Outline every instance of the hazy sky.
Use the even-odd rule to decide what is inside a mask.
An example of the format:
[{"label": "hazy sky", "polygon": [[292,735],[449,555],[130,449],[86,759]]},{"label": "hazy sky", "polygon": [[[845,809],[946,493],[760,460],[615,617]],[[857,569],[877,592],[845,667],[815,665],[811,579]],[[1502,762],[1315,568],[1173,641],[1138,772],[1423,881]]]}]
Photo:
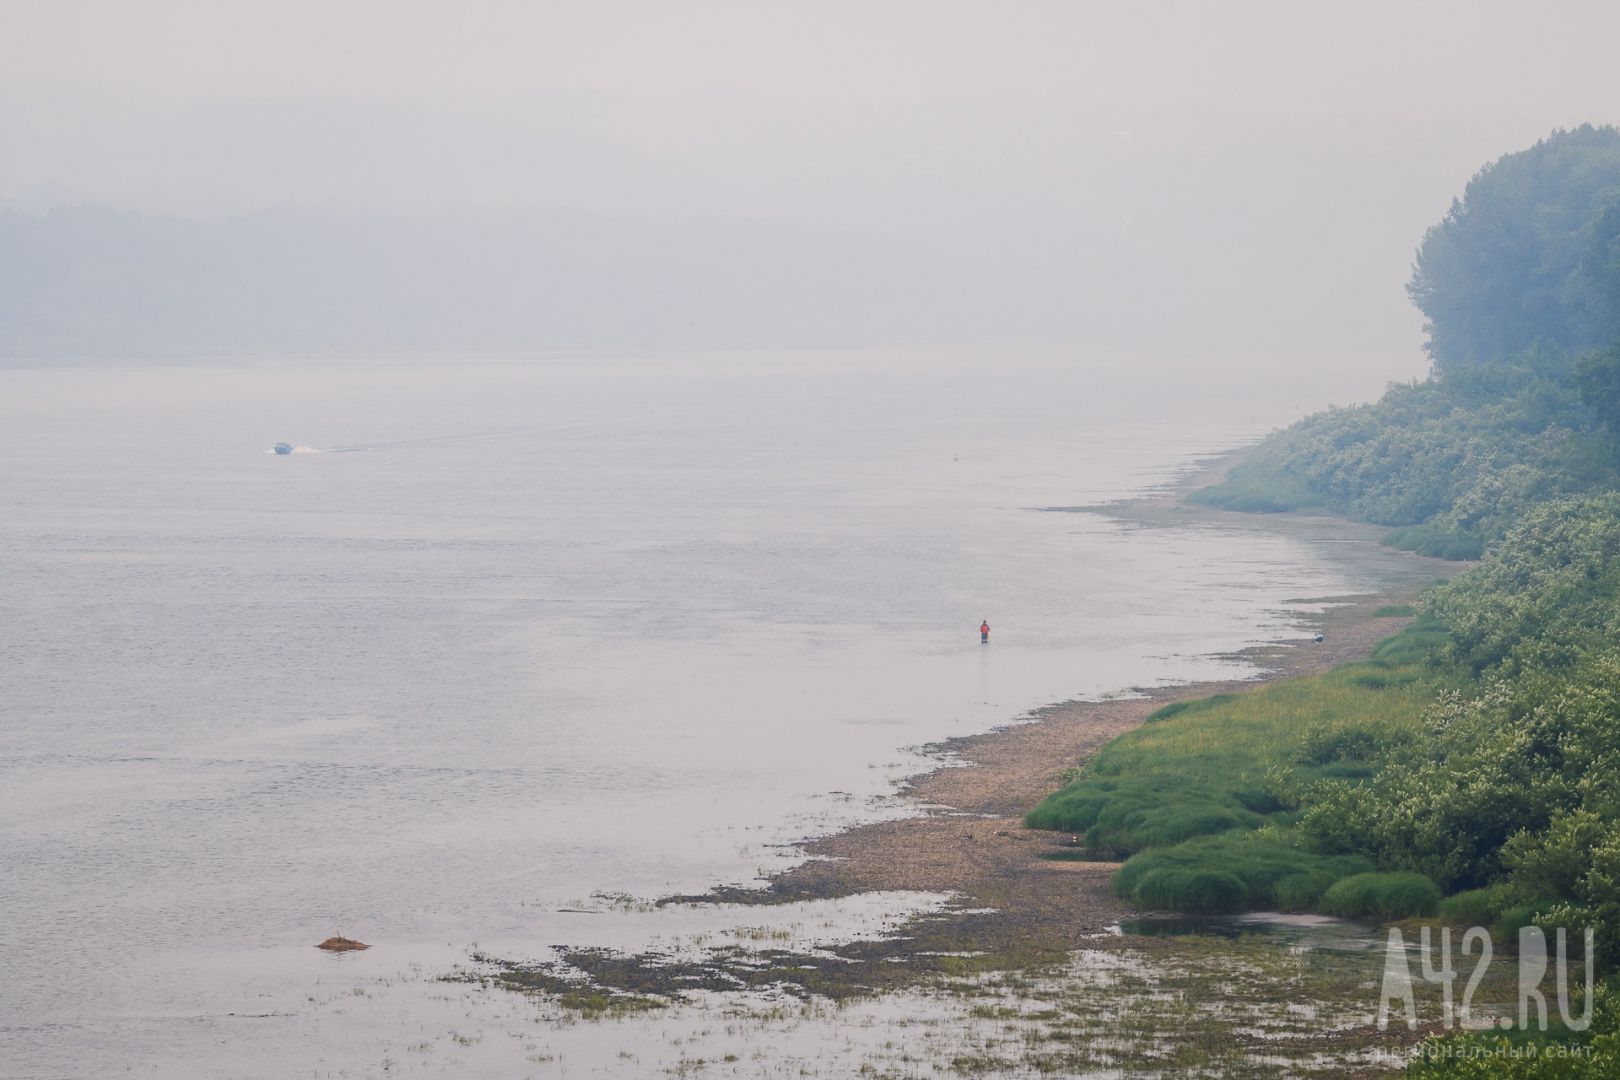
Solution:
[{"label": "hazy sky", "polygon": [[428,216],[474,212],[576,214],[658,222],[733,219],[781,225],[911,253],[919,273],[1026,283],[1041,302],[992,313],[1008,326],[1051,323],[1051,333],[1159,343],[1399,352],[1415,365],[1418,320],[1401,293],[1416,243],[1480,164],[1563,126],[1620,121],[1620,3],[1587,3],[1015,3],[635,3],[155,0],[0,0],[0,205],[34,211],[86,201],[170,214],[220,216],[292,204]]}]

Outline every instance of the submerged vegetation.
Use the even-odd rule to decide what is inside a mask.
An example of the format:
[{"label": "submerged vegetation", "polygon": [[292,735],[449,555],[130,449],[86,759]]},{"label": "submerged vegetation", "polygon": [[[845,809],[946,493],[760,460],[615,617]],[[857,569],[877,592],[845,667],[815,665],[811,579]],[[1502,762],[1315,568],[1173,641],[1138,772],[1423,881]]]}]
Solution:
[{"label": "submerged vegetation", "polygon": [[[1112,744],[1027,817],[1029,826],[1073,831],[1096,857],[1125,857],[1114,888],[1138,906],[1192,913],[1274,909],[1387,919],[1435,916],[1451,925],[1488,925],[1510,946],[1520,926],[1595,928],[1598,966],[1612,979],[1620,958],[1620,131],[1587,127],[1559,134],[1483,170],[1422,245],[1410,293],[1428,320],[1431,379],[1392,387],[1378,403],[1320,413],[1270,437],[1221,483],[1192,497],[1205,505],[1259,513],[1318,507],[1393,528],[1390,544],[1441,558],[1482,560],[1476,568],[1420,597],[1411,627],[1381,645],[1370,660],[1324,674],[1167,708]],[[1579,1072],[1545,1058],[1468,1060],[1506,1036],[1449,1036],[1411,1067],[1415,1075],[1620,1075],[1620,1012],[1613,983],[1603,986]]]}]

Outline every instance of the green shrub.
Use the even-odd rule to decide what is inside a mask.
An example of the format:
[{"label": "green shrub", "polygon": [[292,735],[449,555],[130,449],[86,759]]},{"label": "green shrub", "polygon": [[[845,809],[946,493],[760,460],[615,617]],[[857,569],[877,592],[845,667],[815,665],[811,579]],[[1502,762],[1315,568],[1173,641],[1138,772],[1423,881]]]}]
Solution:
[{"label": "green shrub", "polygon": [[[1613,979],[1595,985],[1590,1027],[1578,1033],[1567,1028],[1554,1011],[1548,1031],[1542,1032],[1533,1027],[1504,1033],[1492,1031],[1433,1036],[1423,1044],[1406,1069],[1406,1078],[1421,1080],[1609,1080],[1620,1073],[1620,996]],[[1581,1016],[1587,1012],[1584,987],[1572,987],[1572,1014]]]},{"label": "green shrub", "polygon": [[1376,644],[1371,653],[1373,660],[1399,665],[1430,664],[1436,661],[1450,645],[1451,639],[1446,626],[1432,613],[1424,612],[1402,631]]},{"label": "green shrub", "polygon": [[1248,907],[1248,893],[1243,882],[1233,874],[1222,871],[1161,868],[1148,871],[1135,885],[1130,899],[1143,907],[1196,914],[1224,914],[1242,911]]},{"label": "green shrub", "polygon": [[1274,830],[1259,832],[1242,830],[1201,837],[1173,847],[1147,850],[1129,858],[1114,877],[1115,893],[1141,907],[1200,913],[1204,908],[1180,905],[1205,900],[1195,891],[1180,893],[1164,883],[1145,889],[1147,878],[1162,872],[1174,872],[1167,882],[1183,882],[1188,875],[1222,874],[1236,879],[1243,887],[1242,905],[1230,910],[1308,910],[1335,880],[1373,869],[1369,860],[1354,856],[1327,856],[1304,850],[1277,836]]},{"label": "green shrub", "polygon": [[1233,791],[1233,797],[1244,809],[1259,815],[1271,815],[1290,808],[1275,792],[1263,789]]},{"label": "green shrub", "polygon": [[1552,904],[1545,902],[1532,904],[1522,904],[1506,909],[1491,925],[1492,937],[1500,941],[1516,942],[1520,929],[1534,924],[1538,916]]},{"label": "green shrub", "polygon": [[1384,673],[1373,671],[1359,672],[1351,677],[1351,682],[1355,685],[1364,689],[1379,690],[1384,689],[1391,685],[1390,677]]},{"label": "green shrub", "polygon": [[1391,748],[1409,743],[1412,739],[1408,732],[1392,729],[1387,725],[1375,721],[1371,723],[1340,725],[1316,724],[1307,729],[1298,759],[1302,763],[1319,766],[1341,761],[1366,761]]},{"label": "green shrub", "polygon": [[1385,536],[1385,543],[1389,546],[1427,556],[1456,561],[1480,559],[1484,550],[1484,537],[1468,531],[1447,528],[1433,524],[1423,524],[1393,530]]},{"label": "green shrub", "polygon": [[1192,493],[1187,500],[1192,503],[1230,511],[1253,513],[1275,513],[1326,506],[1328,501],[1323,494],[1277,470],[1254,464],[1244,464],[1234,468],[1222,482]]},{"label": "green shrub", "polygon": [[1221,693],[1206,697],[1170,703],[1153,712],[1144,721],[1151,723],[1193,712],[1205,711],[1219,707],[1235,699],[1236,695],[1229,693]]},{"label": "green shrub", "polygon": [[1491,926],[1500,919],[1508,902],[1507,891],[1501,884],[1461,892],[1445,898],[1440,904],[1438,916],[1440,922],[1456,927]]},{"label": "green shrub", "polygon": [[1358,874],[1338,881],[1323,894],[1320,903],[1321,909],[1328,914],[1351,918],[1375,916],[1387,920],[1434,914],[1438,909],[1441,898],[1439,888],[1427,877],[1412,872],[1376,873]]},{"label": "green shrub", "polygon": [[1277,881],[1273,889],[1276,909],[1287,912],[1315,911],[1324,893],[1333,885],[1335,880],[1332,874],[1323,870],[1304,870],[1289,875]]},{"label": "green shrub", "polygon": [[1253,828],[1262,822],[1261,816],[1204,790],[1174,790],[1155,777],[1134,777],[1127,781],[1109,784],[1106,788],[1077,785],[1045,800],[1025,817],[1027,827],[1059,830],[1085,836],[1089,851],[1127,853],[1150,847],[1172,845],[1191,838],[1235,828]]}]

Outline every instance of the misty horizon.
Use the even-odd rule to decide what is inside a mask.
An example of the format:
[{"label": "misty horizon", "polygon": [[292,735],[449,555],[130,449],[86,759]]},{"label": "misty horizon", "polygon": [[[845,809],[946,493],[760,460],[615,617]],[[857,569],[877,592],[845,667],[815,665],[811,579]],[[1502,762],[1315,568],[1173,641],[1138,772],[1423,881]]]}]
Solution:
[{"label": "misty horizon", "polygon": [[[429,5],[352,5],[320,21],[295,4],[273,14],[176,3],[161,20],[132,18],[113,4],[17,5],[0,56],[0,133],[9,147],[0,190],[0,356],[585,348],[1056,345],[1137,354],[1391,355],[1393,371],[1422,374],[1421,320],[1403,294],[1415,247],[1480,164],[1567,127],[1616,119],[1592,113],[1604,65],[1572,63],[1569,51],[1600,49],[1614,12],[1594,5],[1552,54],[1536,43],[1573,18],[1502,5],[1310,14],[1263,2],[1218,12],[1172,3],[1132,11],[1036,4],[1011,17],[980,6],[800,9],[486,4],[453,21]],[[1475,13],[1469,52],[1438,75],[1430,61],[1462,9]]]},{"label": "misty horizon", "polygon": [[1,1074],[19,1080],[135,1073],[184,1080],[332,1077],[1369,1076],[1620,1076],[1620,5],[1611,0],[1229,0],[686,0],[0,0],[0,631]]}]

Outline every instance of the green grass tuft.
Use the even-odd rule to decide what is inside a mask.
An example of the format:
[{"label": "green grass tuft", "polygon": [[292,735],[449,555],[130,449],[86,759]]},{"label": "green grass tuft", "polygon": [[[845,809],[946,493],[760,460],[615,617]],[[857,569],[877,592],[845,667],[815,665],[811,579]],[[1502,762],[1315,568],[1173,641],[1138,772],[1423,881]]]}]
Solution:
[{"label": "green grass tuft", "polygon": [[[1295,911],[1312,909],[1326,890],[1337,880],[1371,870],[1371,861],[1358,856],[1327,856],[1302,849],[1282,839],[1255,832],[1236,832],[1204,837],[1172,847],[1151,849],[1131,857],[1116,874],[1113,883],[1116,894],[1143,908],[1203,914],[1264,909]],[[1227,885],[1228,877],[1241,884],[1241,894],[1234,897]]]},{"label": "green grass tuft", "polygon": [[1188,713],[1202,711],[1215,708],[1234,699],[1235,695],[1230,693],[1221,693],[1202,698],[1171,703],[1149,714],[1144,722],[1152,723]]},{"label": "green grass tuft", "polygon": [[[1353,778],[1366,774],[1365,762],[1378,746],[1404,741],[1418,726],[1426,698],[1426,670],[1415,663],[1381,662],[1351,665],[1320,675],[1165,706],[1151,715],[1150,722],[1108,743],[1076,777],[1026,815],[1027,826],[1084,835],[1087,849],[1095,855],[1121,856],[1232,830],[1252,830],[1283,819],[1294,809],[1286,792],[1276,786],[1276,770],[1285,770],[1294,786],[1325,778]],[[1369,694],[1367,682],[1375,677],[1381,688]]]},{"label": "green grass tuft", "polygon": [[1421,555],[1456,561],[1480,559],[1484,550],[1484,538],[1478,534],[1429,524],[1421,524],[1393,530],[1385,536],[1385,543],[1398,549],[1412,551]]},{"label": "green grass tuft", "polygon": [[1508,903],[1507,891],[1502,885],[1494,885],[1458,893],[1444,899],[1439,906],[1438,919],[1444,924],[1463,928],[1477,926],[1490,927],[1502,918]]},{"label": "green grass tuft", "polygon": [[1396,666],[1431,664],[1448,644],[1449,636],[1446,626],[1435,616],[1426,612],[1421,614],[1405,629],[1377,644],[1371,652],[1373,660]]},{"label": "green grass tuft", "polygon": [[1135,882],[1130,899],[1141,907],[1197,914],[1225,914],[1243,911],[1248,907],[1248,891],[1243,881],[1234,874],[1218,870],[1187,870],[1171,868],[1159,868],[1148,871]]},{"label": "green grass tuft", "polygon": [[1428,877],[1412,872],[1374,873],[1358,874],[1338,881],[1323,894],[1320,901],[1320,909],[1329,914],[1352,918],[1375,916],[1385,920],[1432,915],[1440,908],[1441,896],[1438,887]]},{"label": "green grass tuft", "polygon": [[1501,941],[1516,941],[1520,930],[1525,927],[1533,924],[1540,914],[1552,906],[1551,901],[1532,904],[1522,904],[1506,909],[1491,925],[1491,931],[1494,938]]},{"label": "green grass tuft", "polygon": [[1257,513],[1274,513],[1327,506],[1327,498],[1308,487],[1277,472],[1251,464],[1235,467],[1222,482],[1194,492],[1186,498],[1188,502],[1223,510]]}]

